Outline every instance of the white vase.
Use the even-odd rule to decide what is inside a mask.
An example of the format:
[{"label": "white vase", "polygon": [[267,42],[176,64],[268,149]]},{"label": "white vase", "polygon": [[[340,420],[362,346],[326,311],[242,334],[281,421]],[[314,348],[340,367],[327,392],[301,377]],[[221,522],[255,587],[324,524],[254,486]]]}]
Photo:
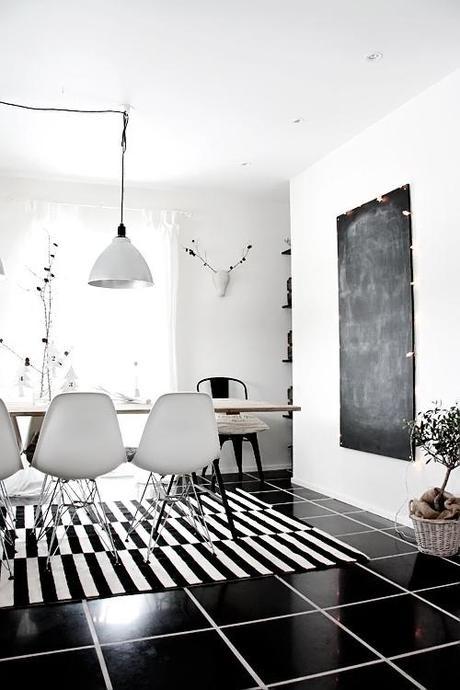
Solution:
[{"label": "white vase", "polygon": [[225,296],[227,288],[229,283],[230,277],[230,272],[226,270],[220,270],[215,272],[214,272],[212,276],[214,285],[216,289],[218,296],[222,297]]}]

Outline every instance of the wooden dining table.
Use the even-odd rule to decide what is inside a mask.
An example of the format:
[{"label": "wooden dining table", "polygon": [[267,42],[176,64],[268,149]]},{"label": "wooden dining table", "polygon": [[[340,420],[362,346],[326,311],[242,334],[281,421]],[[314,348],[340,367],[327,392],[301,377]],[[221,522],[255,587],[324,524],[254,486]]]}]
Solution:
[{"label": "wooden dining table", "polygon": [[[229,398],[213,398],[214,409],[216,413],[234,414],[247,413],[262,413],[293,412],[302,410],[299,406],[282,403],[274,403],[263,401]],[[20,417],[42,417],[45,415],[48,405],[43,403],[29,403],[7,402],[6,404],[11,417],[14,420]],[[152,404],[124,403],[114,402],[117,414],[148,414],[152,408]]]}]

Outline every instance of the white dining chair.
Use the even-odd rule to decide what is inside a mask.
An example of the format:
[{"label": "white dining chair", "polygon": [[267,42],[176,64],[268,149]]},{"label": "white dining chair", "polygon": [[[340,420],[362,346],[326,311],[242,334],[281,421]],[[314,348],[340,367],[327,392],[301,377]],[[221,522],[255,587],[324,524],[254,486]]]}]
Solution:
[{"label": "white dining chair", "polygon": [[[56,504],[57,508],[52,520],[52,533],[48,548],[47,567],[58,546],[57,532],[64,515],[69,512],[70,522],[64,528],[64,536],[71,523],[74,511],[79,508],[84,509],[94,525],[100,527],[102,541],[118,563],[118,557],[104,506],[101,500],[97,483],[97,478],[117,468],[126,458],[116,412],[112,401],[108,395],[95,392],[71,392],[57,395],[51,402],[44,419],[31,465],[55,480],[49,504]],[[44,529],[39,536],[43,536]]]},{"label": "white dining chair", "polygon": [[10,416],[4,402],[0,398],[0,508],[2,508],[3,519],[0,525],[0,545],[2,553],[0,561],[5,563],[11,580],[13,576],[12,570],[7,555],[6,543],[14,544],[15,526],[15,520],[14,513],[8,493],[4,481],[10,477],[18,471],[22,469],[22,464],[17,439]]},{"label": "white dining chair", "polygon": [[[170,508],[174,505],[187,517],[198,535],[203,538],[214,549],[205,519],[200,494],[197,488],[196,472],[220,458],[220,447],[215,416],[211,398],[205,393],[169,393],[158,398],[149,415],[137,450],[133,458],[133,463],[149,473],[140,501],[141,505],[149,485],[154,488],[155,500],[144,505],[152,521],[146,557],[147,563],[153,549],[157,544],[162,529],[167,519]],[[138,519],[134,516],[128,534],[128,536],[145,516]],[[167,488],[162,480],[167,476],[171,476]]]}]

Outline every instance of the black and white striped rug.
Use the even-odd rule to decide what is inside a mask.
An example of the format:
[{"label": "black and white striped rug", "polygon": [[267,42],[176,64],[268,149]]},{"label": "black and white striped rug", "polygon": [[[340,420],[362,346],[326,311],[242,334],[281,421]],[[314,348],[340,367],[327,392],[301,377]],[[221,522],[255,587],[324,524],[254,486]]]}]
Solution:
[{"label": "black and white striped rug", "polygon": [[9,579],[7,570],[3,564],[0,573],[0,607],[6,607],[161,590],[171,588],[274,574],[300,572],[328,568],[347,563],[368,560],[365,555],[337,539],[301,521],[290,518],[242,489],[226,492],[234,514],[235,526],[240,538],[232,541],[223,507],[212,495],[203,495],[206,518],[215,553],[197,537],[182,505],[176,504],[147,565],[144,561],[151,523],[144,519],[126,542],[126,534],[137,506],[145,513],[145,508],[136,501],[114,501],[105,504],[120,562],[114,565],[100,538],[99,528],[95,528],[86,512],[80,509],[64,516],[62,524],[58,529],[58,537],[62,536],[56,555],[52,557],[50,570],[46,565],[48,535],[37,542],[34,527],[36,506],[17,506],[16,511],[16,553],[7,547],[14,566],[14,580]]}]

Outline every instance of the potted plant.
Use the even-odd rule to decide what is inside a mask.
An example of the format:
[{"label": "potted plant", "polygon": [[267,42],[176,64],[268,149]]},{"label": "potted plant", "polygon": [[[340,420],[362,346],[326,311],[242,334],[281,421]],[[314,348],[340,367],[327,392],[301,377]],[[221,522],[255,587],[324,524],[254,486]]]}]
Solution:
[{"label": "potted plant", "polygon": [[427,463],[433,461],[444,466],[446,471],[442,485],[428,490],[417,500],[410,500],[410,513],[414,526],[417,544],[420,551],[433,555],[448,556],[456,554],[460,548],[460,497],[456,497],[445,490],[452,471],[460,466],[460,404],[455,404],[448,408],[443,408],[435,404],[433,408],[420,413],[408,424],[411,431],[412,446],[421,448],[425,454]]}]

